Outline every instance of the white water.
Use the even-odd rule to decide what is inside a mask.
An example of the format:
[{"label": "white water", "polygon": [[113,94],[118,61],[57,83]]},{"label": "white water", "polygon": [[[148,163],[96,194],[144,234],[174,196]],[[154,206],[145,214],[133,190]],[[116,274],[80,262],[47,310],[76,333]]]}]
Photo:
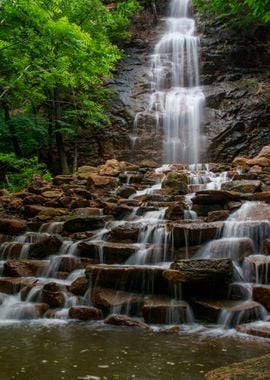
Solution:
[{"label": "white water", "polygon": [[195,22],[190,16],[190,0],[173,0],[170,9],[170,17],[166,18],[166,31],[156,46],[151,60],[152,72],[152,94],[150,98],[150,111],[154,112],[156,121],[156,128],[163,127],[163,162],[170,163],[180,162],[185,163],[199,163],[200,153],[201,126],[205,97],[199,85],[199,61],[198,57],[199,47],[199,39],[195,34]]}]

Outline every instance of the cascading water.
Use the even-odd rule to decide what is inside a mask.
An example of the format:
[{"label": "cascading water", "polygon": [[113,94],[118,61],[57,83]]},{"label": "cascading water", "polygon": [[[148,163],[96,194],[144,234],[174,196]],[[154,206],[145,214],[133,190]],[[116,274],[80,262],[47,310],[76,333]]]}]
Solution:
[{"label": "cascading water", "polygon": [[204,95],[199,85],[199,65],[198,61],[199,39],[195,34],[195,21],[190,17],[191,11],[191,5],[189,0],[172,0],[170,8],[170,15],[166,20],[166,31],[156,46],[152,58],[152,73],[153,77],[152,84],[152,94],[150,98],[150,111],[155,113],[156,124],[157,128],[163,128],[163,162],[170,163],[180,162],[185,163],[198,163],[200,156],[200,144],[201,136],[200,131],[201,127],[204,102]]}]

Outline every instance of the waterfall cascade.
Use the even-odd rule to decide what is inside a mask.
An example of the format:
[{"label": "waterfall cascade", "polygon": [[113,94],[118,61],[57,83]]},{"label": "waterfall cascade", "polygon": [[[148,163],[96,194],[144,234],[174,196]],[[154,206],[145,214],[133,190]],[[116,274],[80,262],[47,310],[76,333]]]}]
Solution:
[{"label": "waterfall cascade", "polygon": [[[11,230],[1,235],[0,258],[2,276],[0,280],[0,320],[34,319],[38,318],[96,320],[107,318],[117,324],[140,325],[142,317],[147,324],[167,324],[194,323],[192,308],[197,322],[212,320],[227,327],[269,317],[263,306],[270,308],[270,301],[261,296],[262,286],[270,284],[270,241],[270,208],[265,202],[245,202],[248,198],[269,199],[269,194],[263,192],[260,181],[253,180],[248,183],[250,194],[244,189],[246,181],[234,181],[233,176],[241,176],[236,169],[228,174],[218,165],[198,164],[201,116],[204,97],[199,86],[198,51],[198,39],[195,35],[189,0],[172,0],[165,34],[157,44],[152,58],[153,90],[150,107],[155,113],[157,122],[164,128],[164,159],[168,164],[155,170],[113,160],[99,168],[87,178],[59,176],[60,188],[45,186],[30,186],[34,194],[22,193],[22,207],[19,213],[31,219],[21,224],[31,230],[19,236],[12,236]],[[48,222],[52,213],[52,204],[58,211],[59,221]],[[32,206],[33,199],[42,201],[45,205]],[[228,191],[228,185],[237,187],[238,191]],[[45,221],[37,232],[36,224],[41,221]],[[136,318],[123,320],[123,315]],[[6,221],[1,221],[0,226],[3,230]]]}]

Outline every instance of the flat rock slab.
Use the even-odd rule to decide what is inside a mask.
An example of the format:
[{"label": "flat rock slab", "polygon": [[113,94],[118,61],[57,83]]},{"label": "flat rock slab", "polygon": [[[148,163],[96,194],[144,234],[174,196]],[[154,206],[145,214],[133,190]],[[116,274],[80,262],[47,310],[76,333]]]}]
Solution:
[{"label": "flat rock slab", "polygon": [[25,220],[12,218],[9,219],[5,218],[1,218],[0,221],[0,232],[1,234],[14,235],[18,235],[24,232],[26,232],[25,231],[27,227],[27,223]]},{"label": "flat rock slab", "polygon": [[10,260],[6,262],[5,261],[3,273],[4,276],[13,277],[33,277],[42,275],[42,272],[46,271],[48,269],[49,265],[49,261],[45,260]]},{"label": "flat rock slab", "polygon": [[231,191],[225,190],[201,190],[203,191],[198,191],[195,196],[195,197],[191,198],[193,203],[212,204],[224,204],[231,201],[237,201],[241,200],[241,194],[238,192]]},{"label": "flat rock slab", "polygon": [[251,359],[238,363],[233,364],[229,366],[216,369],[207,373],[204,378],[204,380],[269,380],[270,378],[269,372],[270,364],[270,354],[260,357]]},{"label": "flat rock slab", "polygon": [[173,225],[173,237],[174,245],[177,247],[181,246],[186,245],[186,246],[199,245],[215,238],[221,230],[223,226],[223,222],[203,223],[179,223]]},{"label": "flat rock slab", "polygon": [[171,269],[179,271],[179,282],[182,283],[183,296],[188,298],[193,296],[205,298],[213,297],[214,299],[219,298],[227,298],[229,284],[232,282],[233,274],[233,267],[231,259],[190,259],[188,260],[181,260],[176,262],[171,265]]},{"label": "flat rock slab", "polygon": [[101,263],[111,264],[120,263],[124,263],[129,257],[137,252],[139,248],[138,246],[130,244],[106,242],[102,241],[98,242],[85,241],[78,244],[79,256],[94,259]]},{"label": "flat rock slab", "polygon": [[143,227],[143,225],[139,223],[124,223],[126,224],[122,225],[112,228],[112,229],[110,233],[110,240],[115,241],[127,241],[137,242],[138,240],[139,234]]},{"label": "flat rock slab", "polygon": [[223,190],[227,190],[232,191],[243,193],[254,193],[260,190],[261,185],[261,181],[257,180],[236,180],[238,181],[233,181],[227,182],[221,185],[221,189]]},{"label": "flat rock slab", "polygon": [[87,276],[92,284],[92,286],[103,287],[131,292],[150,294],[155,293],[159,293],[163,294],[167,292],[169,283],[163,276],[164,269],[159,267],[141,266],[113,265],[88,265],[85,272]]},{"label": "flat rock slab", "polygon": [[143,310],[143,316],[146,323],[153,324],[178,324],[187,322],[187,306],[184,302],[178,301],[164,297],[150,297],[145,299]]},{"label": "flat rock slab", "polygon": [[124,315],[114,314],[112,314],[107,317],[104,322],[105,324],[109,324],[113,325],[130,327],[134,327],[146,329],[150,328],[148,326],[148,325],[141,321],[133,318],[128,317]]},{"label": "flat rock slab", "polygon": [[123,305],[142,304],[143,302],[143,296],[139,294],[133,294],[122,291],[117,291],[112,289],[95,287],[93,290],[91,297],[92,302],[97,305],[102,307],[111,308],[117,306]]},{"label": "flat rock slab", "polygon": [[99,229],[104,227],[105,223],[105,218],[101,216],[87,216],[85,217],[75,217],[66,221],[64,224],[64,230],[71,233],[79,232],[88,231]]},{"label": "flat rock slab", "polygon": [[32,286],[37,280],[36,278],[32,278],[14,277],[3,277],[1,278],[0,279],[0,293],[11,294],[15,294],[19,292],[23,287],[28,286]]},{"label": "flat rock slab", "polygon": [[[238,332],[239,332],[259,337],[268,338],[270,339],[270,322],[254,322],[256,323],[252,323],[242,324],[240,325],[236,328]],[[270,362],[269,365],[270,367]]]}]

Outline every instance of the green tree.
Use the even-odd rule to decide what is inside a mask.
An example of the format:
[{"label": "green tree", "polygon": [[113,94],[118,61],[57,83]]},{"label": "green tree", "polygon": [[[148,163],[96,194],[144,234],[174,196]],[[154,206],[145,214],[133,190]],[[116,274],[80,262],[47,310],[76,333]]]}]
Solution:
[{"label": "green tree", "polygon": [[248,24],[265,23],[270,23],[270,4],[269,0],[230,0],[226,1],[220,0],[194,0],[194,4],[201,12],[206,13],[211,13],[215,14],[219,18],[225,20],[225,25],[230,26],[244,26]]},{"label": "green tree", "polygon": [[[56,143],[62,172],[66,174],[69,170],[64,148],[64,135],[75,133],[79,125],[102,125],[106,119],[104,108],[109,98],[103,84],[104,78],[110,76],[115,64],[122,57],[122,52],[114,43],[121,33],[125,37],[131,15],[138,6],[137,0],[126,0],[119,4],[116,9],[111,12],[104,6],[101,0],[3,0],[1,4],[0,59],[2,64],[0,70],[0,99],[3,111],[2,122],[5,127],[1,131],[8,134],[13,146],[13,150],[17,156],[22,156],[24,152],[18,138],[18,114],[23,115],[26,120],[35,120],[35,129],[46,127],[48,152],[52,152],[52,147]],[[44,119],[45,123],[39,122]]]}]

